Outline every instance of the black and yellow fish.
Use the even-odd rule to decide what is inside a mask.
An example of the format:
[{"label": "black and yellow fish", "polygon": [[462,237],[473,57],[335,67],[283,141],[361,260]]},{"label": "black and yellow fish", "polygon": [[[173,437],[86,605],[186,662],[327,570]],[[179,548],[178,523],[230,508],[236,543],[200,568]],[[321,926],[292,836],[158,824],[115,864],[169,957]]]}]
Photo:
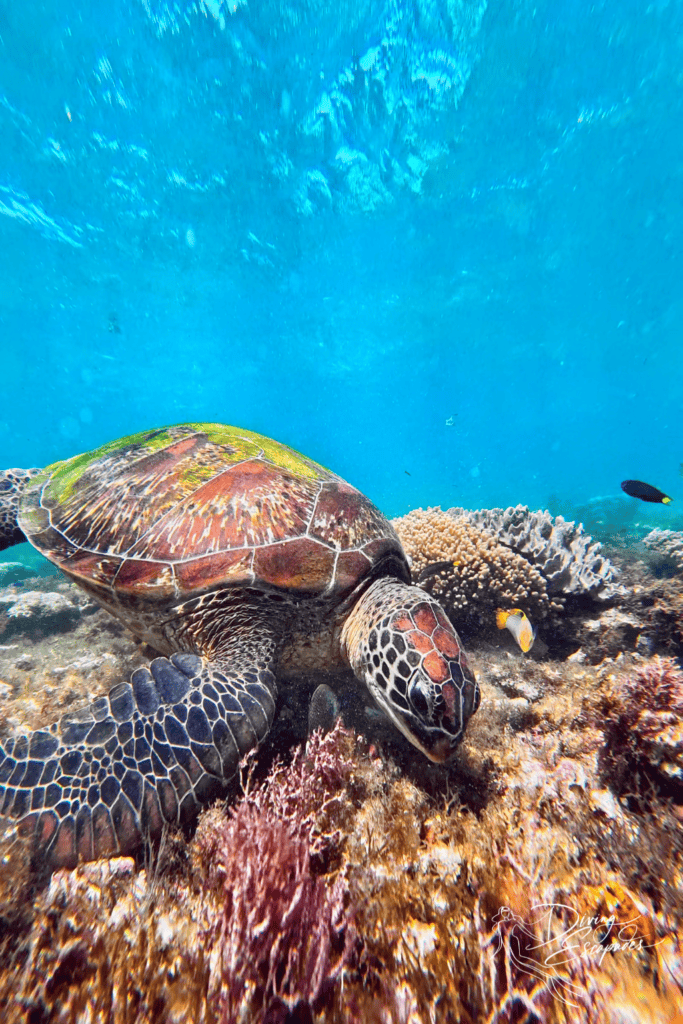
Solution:
[{"label": "black and yellow fish", "polygon": [[668,504],[672,502],[672,499],[659,489],[642,481],[634,480],[626,480],[621,483],[622,490],[628,495],[646,502]]},{"label": "black and yellow fish", "polygon": [[515,639],[523,652],[528,653],[534,644],[535,632],[525,613],[520,609],[504,610],[499,608],[496,613],[496,622],[498,629],[507,628]]}]

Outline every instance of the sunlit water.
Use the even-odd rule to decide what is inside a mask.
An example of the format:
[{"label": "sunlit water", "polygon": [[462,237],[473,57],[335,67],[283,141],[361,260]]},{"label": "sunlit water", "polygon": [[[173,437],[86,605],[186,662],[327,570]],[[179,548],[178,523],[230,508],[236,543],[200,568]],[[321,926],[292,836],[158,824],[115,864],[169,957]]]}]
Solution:
[{"label": "sunlit water", "polygon": [[570,507],[618,491],[625,476],[649,480],[675,498],[674,507],[646,509],[653,525],[675,523],[676,498],[683,505],[682,444],[683,8],[679,3],[431,0],[166,3],[149,0],[15,4],[0,1],[0,334],[2,383],[0,464],[37,466],[147,427],[192,419],[238,423],[285,441],[350,479],[392,516],[421,505]]}]

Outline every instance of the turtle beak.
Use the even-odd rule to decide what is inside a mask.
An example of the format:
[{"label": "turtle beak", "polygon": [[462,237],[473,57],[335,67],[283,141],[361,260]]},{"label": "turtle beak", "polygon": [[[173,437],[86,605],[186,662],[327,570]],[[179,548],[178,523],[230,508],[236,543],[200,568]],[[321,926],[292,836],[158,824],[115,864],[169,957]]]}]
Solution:
[{"label": "turtle beak", "polygon": [[455,749],[451,740],[447,737],[443,737],[436,742],[430,749],[424,751],[429,760],[438,764],[445,764],[451,759]]}]

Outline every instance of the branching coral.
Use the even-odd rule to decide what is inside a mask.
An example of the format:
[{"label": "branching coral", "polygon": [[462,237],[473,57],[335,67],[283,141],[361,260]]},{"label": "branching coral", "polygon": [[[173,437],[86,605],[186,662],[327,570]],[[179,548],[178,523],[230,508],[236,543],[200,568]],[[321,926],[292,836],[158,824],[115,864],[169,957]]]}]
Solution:
[{"label": "branching coral", "polygon": [[546,582],[548,594],[554,598],[569,594],[586,594],[593,598],[606,599],[616,596],[621,591],[616,582],[617,569],[601,554],[601,544],[593,542],[580,523],[566,522],[562,516],[552,517],[548,511],[531,512],[527,506],[519,505],[511,508],[470,511],[460,508],[449,509],[449,515],[462,519],[485,531],[529,561],[540,573]]},{"label": "branching coral", "polygon": [[489,621],[496,607],[512,608],[520,605],[534,621],[544,618],[551,609],[545,582],[540,573],[523,557],[498,543],[496,539],[461,517],[457,519],[438,508],[419,509],[392,521],[410,561],[414,581],[432,564],[451,562],[420,583],[443,603],[447,610]]},{"label": "branching coral", "polygon": [[656,657],[631,675],[622,677],[616,681],[609,698],[608,719],[612,727],[608,732],[606,760],[623,771],[627,762],[646,761],[667,777],[683,782],[683,674],[674,659]]},{"label": "branching coral", "polygon": [[669,530],[654,529],[643,538],[643,544],[650,549],[672,563],[678,571],[683,571],[683,533]]}]

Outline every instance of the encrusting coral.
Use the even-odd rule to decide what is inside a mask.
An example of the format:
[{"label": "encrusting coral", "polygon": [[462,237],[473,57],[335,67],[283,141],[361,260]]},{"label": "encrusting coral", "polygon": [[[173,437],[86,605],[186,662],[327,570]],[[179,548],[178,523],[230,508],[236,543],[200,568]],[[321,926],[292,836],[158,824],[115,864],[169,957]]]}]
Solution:
[{"label": "encrusting coral", "polygon": [[581,523],[566,522],[562,516],[553,517],[548,511],[531,512],[527,506],[519,505],[515,507],[470,511],[460,508],[451,508],[447,514],[464,520],[494,536],[497,540],[528,560],[545,580],[548,594],[556,601],[567,595],[587,595],[594,599],[603,600],[612,598],[621,592],[616,580],[617,570],[602,553],[602,547],[586,533]]},{"label": "encrusting coral", "polygon": [[[503,546],[492,536],[461,518],[457,518],[437,508],[418,509],[391,521],[410,560],[413,578],[442,602],[448,611],[488,621],[497,606],[511,608],[521,604],[532,619],[538,620],[547,616],[551,609],[545,581],[539,572],[523,557]],[[423,580],[420,575],[431,565],[448,562],[437,571]]]}]

